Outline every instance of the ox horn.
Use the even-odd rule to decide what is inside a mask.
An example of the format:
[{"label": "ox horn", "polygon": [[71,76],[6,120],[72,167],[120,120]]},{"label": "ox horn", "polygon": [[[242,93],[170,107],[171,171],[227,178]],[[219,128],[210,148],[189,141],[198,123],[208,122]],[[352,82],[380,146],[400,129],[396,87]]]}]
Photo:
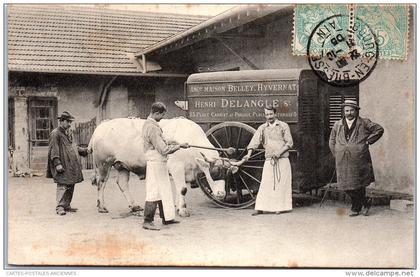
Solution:
[{"label": "ox horn", "polygon": [[211,163],[213,162],[211,161],[201,152],[200,153],[202,157],[203,157],[204,161],[210,164]]}]

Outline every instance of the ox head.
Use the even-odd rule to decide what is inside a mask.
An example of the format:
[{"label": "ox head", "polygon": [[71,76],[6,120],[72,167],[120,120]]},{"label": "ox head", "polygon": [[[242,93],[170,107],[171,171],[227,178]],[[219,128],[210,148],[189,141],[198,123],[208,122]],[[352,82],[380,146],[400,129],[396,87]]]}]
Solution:
[{"label": "ox head", "polygon": [[224,177],[226,176],[226,169],[223,165],[223,161],[219,159],[212,160],[207,158],[201,153],[204,159],[196,158],[196,162],[201,170],[205,175],[210,187],[212,190],[215,197],[219,199],[223,199],[226,195],[225,186],[225,181]]},{"label": "ox head", "polygon": [[[213,192],[214,196],[218,198],[224,198],[226,194],[225,189],[225,183],[222,172],[221,166],[217,160],[220,159],[219,153],[215,150],[209,150],[193,148],[183,149],[174,153],[174,156],[179,155],[179,157],[184,153],[190,154],[182,158],[189,160],[192,157],[199,170],[205,174],[208,183]],[[173,141],[179,143],[188,143],[189,145],[193,145],[210,148],[214,147],[208,139],[201,127],[196,123],[190,120],[183,118],[175,118],[167,120],[162,120],[159,123],[162,128],[164,136],[167,141]]]}]

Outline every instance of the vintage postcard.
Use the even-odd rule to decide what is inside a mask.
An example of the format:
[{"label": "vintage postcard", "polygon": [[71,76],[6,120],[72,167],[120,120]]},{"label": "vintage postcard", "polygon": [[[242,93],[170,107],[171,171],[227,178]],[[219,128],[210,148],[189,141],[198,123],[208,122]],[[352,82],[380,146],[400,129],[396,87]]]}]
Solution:
[{"label": "vintage postcard", "polygon": [[415,69],[416,5],[412,4],[137,4],[12,4],[4,4],[6,69],[5,99],[8,109],[7,132],[8,160],[5,179],[5,225],[6,269],[42,266],[77,267],[81,266],[180,267],[395,269],[409,271],[416,268],[415,221]]}]

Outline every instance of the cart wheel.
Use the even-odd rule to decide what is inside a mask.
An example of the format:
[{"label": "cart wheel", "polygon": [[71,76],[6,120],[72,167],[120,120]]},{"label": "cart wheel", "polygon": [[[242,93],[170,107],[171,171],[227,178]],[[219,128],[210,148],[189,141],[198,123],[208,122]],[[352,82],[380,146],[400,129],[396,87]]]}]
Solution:
[{"label": "cart wheel", "polygon": [[[261,180],[264,161],[264,149],[259,149],[254,151],[250,159],[240,166],[238,170],[227,169],[224,177],[225,183],[225,190],[226,194],[223,199],[218,198],[213,194],[211,189],[204,174],[200,174],[197,178],[198,183],[205,194],[215,203],[220,207],[237,209],[246,208],[254,204],[256,199]],[[220,151],[220,157],[236,160],[241,160],[247,153],[246,148],[256,130],[250,126],[239,122],[224,122],[210,128],[206,133],[208,139],[216,148],[227,148],[231,147],[235,148],[235,152],[231,154]]]}]

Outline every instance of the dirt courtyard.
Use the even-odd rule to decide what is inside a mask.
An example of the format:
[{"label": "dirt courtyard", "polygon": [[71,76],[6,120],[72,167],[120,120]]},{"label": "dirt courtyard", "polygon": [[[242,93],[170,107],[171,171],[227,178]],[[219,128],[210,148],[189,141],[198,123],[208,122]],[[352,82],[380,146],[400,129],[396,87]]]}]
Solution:
[{"label": "dirt courtyard", "polygon": [[[199,188],[188,190],[187,204],[192,216],[185,218],[178,218],[182,223],[170,226],[161,226],[159,217],[155,216],[155,222],[163,228],[159,232],[147,231],[141,228],[142,217],[133,216],[119,219],[111,218],[128,210],[128,204],[115,183],[115,172],[111,174],[105,193],[105,202],[110,214],[98,214],[96,207],[96,188],[90,184],[91,172],[85,171],[85,182],[76,185],[72,206],[79,208],[79,212],[60,216],[55,214],[55,183],[43,177],[21,178],[9,177],[8,184],[7,237],[8,263],[16,265],[78,265],[143,266],[149,265],[170,266],[254,266],[277,267],[309,267],[410,268],[414,266],[414,214],[390,210],[387,206],[373,207],[370,217],[360,216],[352,218],[347,216],[347,206],[343,203],[328,201],[320,208],[318,203],[308,206],[295,208],[290,214],[251,216],[253,209],[229,210],[216,207]],[[145,187],[143,182],[131,175],[130,186],[134,198],[144,207]]]}]

